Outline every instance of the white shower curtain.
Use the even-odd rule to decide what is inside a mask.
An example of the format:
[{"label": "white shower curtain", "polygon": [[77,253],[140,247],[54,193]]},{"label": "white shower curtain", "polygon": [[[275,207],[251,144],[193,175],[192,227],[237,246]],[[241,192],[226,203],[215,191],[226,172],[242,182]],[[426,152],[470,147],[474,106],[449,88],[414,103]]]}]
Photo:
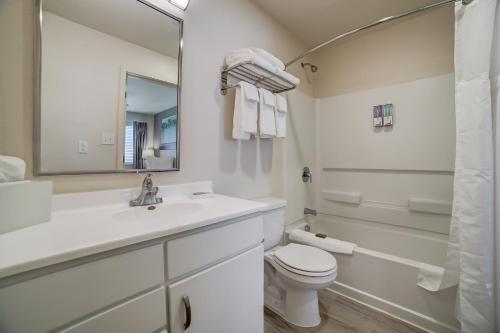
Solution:
[{"label": "white shower curtain", "polygon": [[457,136],[455,169],[453,210],[448,250],[444,276],[438,290],[458,283],[457,306],[457,318],[461,321],[462,332],[480,333],[500,332],[500,301],[498,288],[500,284],[500,225],[499,221],[500,135],[496,129],[500,129],[498,113],[500,109],[499,92],[500,54],[500,9],[499,0],[474,0],[470,5],[457,4],[455,10],[455,64],[456,86],[455,91]]}]

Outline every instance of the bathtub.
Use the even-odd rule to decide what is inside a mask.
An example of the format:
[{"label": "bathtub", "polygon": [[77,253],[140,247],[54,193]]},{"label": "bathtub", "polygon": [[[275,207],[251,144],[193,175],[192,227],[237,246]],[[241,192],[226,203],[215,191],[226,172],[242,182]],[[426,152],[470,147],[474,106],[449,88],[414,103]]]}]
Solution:
[{"label": "bathtub", "polygon": [[[323,233],[338,239],[356,242],[358,246],[352,255],[334,254],[338,264],[338,276],[335,282],[326,290],[341,295],[431,332],[459,332],[459,324],[454,315],[456,288],[451,288],[437,292],[429,292],[417,286],[417,280],[420,263],[433,264],[444,258],[446,246],[446,237],[427,237],[427,235],[410,232],[406,234],[400,230],[386,229],[376,230],[370,225],[355,225],[350,221],[344,221],[320,214],[314,220],[302,221],[292,224],[289,228],[303,228],[307,225],[311,226],[313,232]],[[413,251],[415,246],[422,248],[422,251]],[[359,238],[369,236],[369,241]],[[372,248],[362,247],[369,243]],[[413,258],[408,258],[407,254],[413,254]],[[358,239],[348,233],[356,234]],[[405,255],[396,255],[400,253]]]}]

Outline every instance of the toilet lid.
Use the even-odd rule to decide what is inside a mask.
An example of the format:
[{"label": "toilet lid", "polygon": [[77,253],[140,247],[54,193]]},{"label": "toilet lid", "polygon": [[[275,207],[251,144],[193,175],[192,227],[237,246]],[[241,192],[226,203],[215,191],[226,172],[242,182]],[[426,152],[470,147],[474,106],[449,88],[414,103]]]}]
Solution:
[{"label": "toilet lid", "polygon": [[337,265],[335,258],[329,253],[321,249],[310,246],[292,243],[277,250],[274,255],[279,262],[296,270],[307,272],[316,273],[327,272],[335,270]]}]

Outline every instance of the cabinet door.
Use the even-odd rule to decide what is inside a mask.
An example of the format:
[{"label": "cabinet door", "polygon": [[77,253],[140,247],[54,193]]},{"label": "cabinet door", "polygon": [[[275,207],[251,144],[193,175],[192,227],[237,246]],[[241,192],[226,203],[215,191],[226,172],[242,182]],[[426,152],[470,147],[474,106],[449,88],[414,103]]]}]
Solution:
[{"label": "cabinet door", "polygon": [[[172,333],[179,333],[183,332],[192,333],[263,333],[263,249],[262,245],[240,255],[169,286],[170,328]],[[185,325],[188,321],[188,312],[192,313],[190,326],[185,329]]]},{"label": "cabinet door", "polygon": [[166,306],[165,287],[159,288],[107,310],[61,331],[60,333],[86,333],[109,332],[138,333],[155,332],[166,327]]}]

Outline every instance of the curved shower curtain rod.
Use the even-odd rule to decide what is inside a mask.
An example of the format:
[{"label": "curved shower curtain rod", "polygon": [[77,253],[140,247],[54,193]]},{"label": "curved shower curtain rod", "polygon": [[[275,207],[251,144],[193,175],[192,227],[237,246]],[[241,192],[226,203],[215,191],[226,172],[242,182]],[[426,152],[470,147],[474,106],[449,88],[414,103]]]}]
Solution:
[{"label": "curved shower curtain rod", "polygon": [[414,14],[431,9],[449,4],[458,2],[462,2],[463,5],[467,5],[474,0],[445,0],[440,2],[429,5],[397,15],[387,17],[379,20],[372,23],[355,29],[337,36],[310,49],[306,51],[287,63],[286,62],[286,67],[288,67],[306,56],[334,42],[354,34],[362,31],[379,25],[383,23],[402,18]]}]

